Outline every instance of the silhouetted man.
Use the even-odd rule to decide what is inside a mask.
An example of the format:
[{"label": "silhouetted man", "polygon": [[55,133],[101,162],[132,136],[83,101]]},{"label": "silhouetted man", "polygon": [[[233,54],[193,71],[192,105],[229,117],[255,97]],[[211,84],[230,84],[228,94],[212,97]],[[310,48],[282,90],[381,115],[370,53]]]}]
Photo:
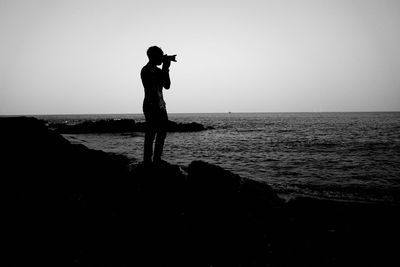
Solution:
[{"label": "silhouetted man", "polygon": [[[164,56],[162,49],[156,46],[153,46],[147,49],[147,55],[150,61],[141,69],[141,77],[144,88],[145,94],[143,105],[143,110],[146,122],[146,127],[144,146],[144,163],[160,163],[163,150],[164,143],[166,136],[166,130],[168,122],[168,117],[166,109],[166,104],[163,98],[163,88],[169,89],[171,84],[169,74],[170,60]],[[153,146],[154,140],[155,138],[154,153],[153,157]],[[156,67],[162,64],[162,69]]]}]

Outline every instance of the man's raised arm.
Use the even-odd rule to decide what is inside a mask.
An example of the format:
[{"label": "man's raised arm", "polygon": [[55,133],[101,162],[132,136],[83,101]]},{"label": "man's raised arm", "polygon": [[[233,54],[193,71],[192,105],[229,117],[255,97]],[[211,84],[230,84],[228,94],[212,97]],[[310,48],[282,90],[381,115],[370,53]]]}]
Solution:
[{"label": "man's raised arm", "polygon": [[163,87],[166,89],[170,89],[171,82],[170,79],[169,73],[169,69],[171,62],[169,60],[165,60],[163,63],[162,69],[163,83]]}]

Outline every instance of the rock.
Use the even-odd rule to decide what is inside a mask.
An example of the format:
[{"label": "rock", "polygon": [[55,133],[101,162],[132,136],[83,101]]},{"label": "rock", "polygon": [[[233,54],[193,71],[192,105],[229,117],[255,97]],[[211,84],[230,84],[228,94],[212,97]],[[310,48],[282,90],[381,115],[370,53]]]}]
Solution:
[{"label": "rock", "polygon": [[[197,251],[202,251],[202,256],[205,265],[219,264],[230,266],[245,266],[251,258],[257,258],[253,254],[261,249],[259,262],[265,261],[267,241],[263,237],[267,224],[259,225],[258,218],[268,218],[272,206],[282,205],[282,201],[268,185],[245,179],[220,167],[200,161],[194,161],[188,167],[188,189],[189,193],[187,215],[188,225],[196,241]],[[201,258],[198,254],[196,258]]]},{"label": "rock", "polygon": [[169,121],[168,128],[168,132],[194,132],[208,130],[215,129],[212,127],[206,127],[203,125],[199,123],[194,122],[190,123],[178,123],[171,121]]},{"label": "rock", "polygon": [[[67,265],[86,257],[81,257],[81,253],[88,248],[88,244],[96,244],[99,239],[98,233],[104,231],[104,226],[113,227],[115,213],[122,215],[127,213],[126,204],[130,201],[128,173],[126,166],[128,160],[121,156],[108,154],[101,151],[91,150],[81,145],[72,145],[60,135],[48,130],[42,122],[33,118],[18,117],[14,118],[1,118],[0,122],[2,129],[0,139],[3,159],[1,168],[3,184],[6,194],[8,212],[4,214],[7,219],[7,225],[11,236],[5,239],[6,243],[10,244],[10,256],[16,266],[40,262],[40,265]],[[104,240],[108,238],[103,235]]]},{"label": "rock", "polygon": [[397,247],[392,245],[400,238],[399,230],[398,206],[391,206],[344,203],[304,198],[284,203],[267,184],[245,179],[220,167],[200,161],[193,161],[185,172],[178,166],[165,163],[154,165],[131,164],[125,157],[89,149],[85,146],[72,144],[57,133],[48,129],[43,122],[33,118],[22,117],[2,118],[0,120],[1,171],[2,187],[5,207],[2,211],[4,254],[2,265],[7,266],[9,262],[16,266],[40,265],[57,266],[63,265],[98,266],[317,266],[330,266],[385,266],[397,260]]},{"label": "rock", "polygon": [[[10,255],[15,255],[16,265],[39,262],[44,265],[139,265],[145,261],[147,265],[175,264],[179,266],[231,264],[249,261],[249,251],[255,247],[249,243],[259,246],[261,241],[254,242],[254,236],[259,234],[252,230],[252,221],[248,221],[248,206],[258,201],[267,202],[262,207],[269,207],[274,199],[273,192],[264,186],[257,190],[257,183],[242,180],[239,176],[214,165],[199,161],[190,164],[186,173],[178,166],[166,163],[151,165],[136,164],[129,168],[129,162],[125,157],[89,149],[82,145],[74,145],[55,132],[46,128],[43,122],[33,118],[0,118],[2,154],[5,158],[2,178],[6,183],[9,212],[4,214],[9,220],[8,228],[12,234],[6,241],[10,244]],[[257,192],[253,201],[251,191]]]},{"label": "rock", "polygon": [[[140,132],[144,132],[146,128],[146,122],[135,122],[135,120],[129,119],[108,119],[106,120],[85,121],[77,124],[57,123],[49,123],[48,126],[52,129],[57,131],[58,133],[69,134],[96,133],[123,133]],[[208,130],[213,129],[212,127],[206,127],[201,124],[195,122],[189,123],[178,123],[171,121],[169,121],[167,130],[170,132],[192,132]]]},{"label": "rock", "polygon": [[218,166],[201,161],[194,161],[189,165],[188,172],[189,189],[198,195],[197,199],[203,198],[207,201],[211,201],[213,207],[215,203],[221,203],[226,202],[230,203],[239,201],[242,205],[245,201],[249,206],[260,205],[258,203],[266,207],[272,207],[278,205],[282,205],[283,201],[276,194],[270,186],[265,183],[263,183],[248,179],[243,179],[238,175],[224,169]]}]

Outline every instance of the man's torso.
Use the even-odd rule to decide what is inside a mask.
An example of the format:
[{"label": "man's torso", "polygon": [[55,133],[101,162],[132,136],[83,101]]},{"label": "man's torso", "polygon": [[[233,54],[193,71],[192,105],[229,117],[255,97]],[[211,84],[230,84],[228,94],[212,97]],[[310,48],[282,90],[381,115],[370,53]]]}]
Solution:
[{"label": "man's torso", "polygon": [[166,105],[164,100],[162,91],[163,89],[163,79],[162,70],[157,67],[147,64],[142,68],[141,73],[141,77],[144,88],[145,94],[143,105],[144,109],[165,109]]}]

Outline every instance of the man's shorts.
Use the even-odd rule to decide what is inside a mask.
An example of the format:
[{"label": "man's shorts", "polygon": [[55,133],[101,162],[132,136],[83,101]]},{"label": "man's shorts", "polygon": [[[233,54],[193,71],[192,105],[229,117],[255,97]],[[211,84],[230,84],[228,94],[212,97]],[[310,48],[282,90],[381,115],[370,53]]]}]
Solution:
[{"label": "man's shorts", "polygon": [[167,131],[168,121],[168,117],[166,109],[154,108],[144,108],[144,112],[146,123],[146,130],[149,130],[157,132],[162,132]]}]

